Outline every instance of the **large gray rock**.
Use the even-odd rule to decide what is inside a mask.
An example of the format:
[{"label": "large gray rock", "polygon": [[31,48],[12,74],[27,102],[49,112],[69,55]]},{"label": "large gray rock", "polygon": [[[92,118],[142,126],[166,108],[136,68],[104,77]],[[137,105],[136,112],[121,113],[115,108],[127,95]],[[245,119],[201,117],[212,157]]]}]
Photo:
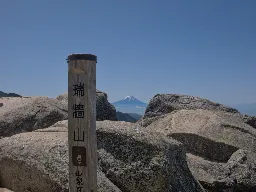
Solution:
[{"label": "large gray rock", "polygon": [[[10,189],[16,192],[26,191],[27,192],[68,192],[68,158],[67,127],[64,131],[60,129],[64,127],[51,127],[44,129],[40,129],[35,132],[17,134],[11,137],[0,139],[0,186]],[[117,187],[106,178],[105,174],[98,170],[97,176],[98,184],[98,192],[122,192]]]},{"label": "large gray rock", "polygon": [[98,187],[97,192],[123,192],[116,186],[107,178],[103,172],[98,170],[97,175],[97,183]]},{"label": "large gray rock", "polygon": [[187,159],[190,169],[194,176],[198,179],[205,189],[211,191],[240,192],[252,192],[256,191],[256,153],[240,149],[234,153],[226,163],[221,163],[217,162],[209,161],[197,156],[191,154],[187,154]]},{"label": "large gray rock", "polygon": [[39,128],[43,128],[48,127],[56,122],[60,120],[67,119],[68,117],[67,104],[61,102],[57,100],[46,97],[24,97],[18,98],[16,97],[10,98],[1,98],[1,102],[3,104],[0,111],[0,137],[10,136],[17,133],[32,131]]},{"label": "large gray rock", "polygon": [[158,119],[159,117],[164,115],[170,113],[175,110],[188,109],[186,110],[202,109],[214,111],[223,111],[233,113],[238,113],[238,111],[237,110],[230,107],[225,106],[199,97],[185,95],[175,94],[157,94],[150,100],[149,105],[148,105],[142,120],[138,123],[140,123],[144,126],[148,125],[152,122]]},{"label": "large gray rock", "polygon": [[181,110],[175,111],[162,117],[145,128],[145,130],[152,132],[157,132],[168,136],[176,139],[183,143],[191,151],[195,151],[192,153],[201,153],[205,155],[205,158],[210,158],[211,160],[222,161],[227,161],[232,153],[238,149],[242,149],[256,152],[256,129],[245,123],[241,115],[240,114],[223,112],[224,111],[213,111],[198,109],[196,110]]},{"label": "large gray rock", "polygon": [[[253,167],[256,161],[251,161],[255,155],[256,151],[256,129],[244,122],[244,118],[238,113],[231,113],[218,110],[213,111],[197,109],[195,110],[177,110],[160,117],[145,128],[146,131],[154,133],[157,132],[180,141],[184,146],[188,155],[188,164],[193,174],[201,183],[205,188],[211,191],[248,191],[253,189],[256,185],[256,172],[248,168],[240,169],[231,169],[229,175],[227,171],[231,161],[239,159],[238,150],[246,151],[246,158],[251,159],[247,167]],[[249,176],[249,181],[245,179]],[[245,177],[244,174],[250,175]]]},{"label": "large gray rock", "polygon": [[59,95],[55,98],[60,101],[65,102],[67,103],[68,101],[68,93],[64,93],[64,94]]},{"label": "large gray rock", "polygon": [[98,90],[96,92],[96,117],[97,121],[108,120],[117,120],[116,115],[116,110],[114,106],[108,102],[107,98],[107,94]]},{"label": "large gray rock", "polygon": [[244,122],[255,128],[256,128],[256,116],[252,116],[244,115],[243,118],[244,118]]},{"label": "large gray rock", "polygon": [[[108,102],[107,98],[107,94],[98,90],[96,90],[96,119],[97,121],[108,120],[117,120],[116,115],[116,110],[114,106]],[[69,102],[68,101],[68,93],[64,93],[64,94],[58,96],[56,99],[64,102],[65,103]]]},{"label": "large gray rock", "polygon": [[[103,192],[121,192],[140,192],[144,191],[151,192],[174,192],[179,191],[184,192],[203,191],[198,183],[191,174],[185,160],[186,156],[180,143],[174,140],[158,134],[151,134],[140,131],[138,126],[132,123],[105,121],[97,122],[98,150],[99,165],[98,178],[98,191]],[[68,191],[68,159],[67,136],[67,121],[55,123],[52,127],[44,129],[40,129],[33,132],[17,134],[11,137],[0,139],[0,185],[14,191],[45,192],[64,192]]]},{"label": "large gray rock", "polygon": [[5,188],[0,188],[0,192],[14,192],[12,191],[11,191]]},{"label": "large gray rock", "polygon": [[185,158],[185,154],[179,142],[159,134],[150,134],[140,131],[140,127],[132,123],[124,122],[102,121],[104,122],[97,122],[98,151],[99,155],[99,164],[106,176],[123,191],[141,192],[142,191],[152,192],[191,191],[202,191],[202,190],[197,182],[192,176],[187,166]]}]

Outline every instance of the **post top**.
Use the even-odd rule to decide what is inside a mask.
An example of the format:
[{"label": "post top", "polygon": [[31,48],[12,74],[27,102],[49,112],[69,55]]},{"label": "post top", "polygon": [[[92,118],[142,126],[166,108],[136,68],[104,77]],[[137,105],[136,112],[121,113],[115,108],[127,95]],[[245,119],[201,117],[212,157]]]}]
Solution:
[{"label": "post top", "polygon": [[92,54],[70,54],[66,60],[67,60],[67,62],[71,61],[72,60],[86,60],[95,61],[97,64],[97,56],[96,56]]}]

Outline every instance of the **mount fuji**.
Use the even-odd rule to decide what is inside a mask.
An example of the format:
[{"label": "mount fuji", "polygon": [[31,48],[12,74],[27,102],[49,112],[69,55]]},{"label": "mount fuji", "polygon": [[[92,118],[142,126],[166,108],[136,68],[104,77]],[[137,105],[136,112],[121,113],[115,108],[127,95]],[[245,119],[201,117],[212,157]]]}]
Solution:
[{"label": "mount fuji", "polygon": [[111,103],[115,106],[116,110],[125,113],[136,113],[142,115],[143,115],[145,111],[148,104],[141,101],[132,96],[126,96],[125,98],[118,101]]}]

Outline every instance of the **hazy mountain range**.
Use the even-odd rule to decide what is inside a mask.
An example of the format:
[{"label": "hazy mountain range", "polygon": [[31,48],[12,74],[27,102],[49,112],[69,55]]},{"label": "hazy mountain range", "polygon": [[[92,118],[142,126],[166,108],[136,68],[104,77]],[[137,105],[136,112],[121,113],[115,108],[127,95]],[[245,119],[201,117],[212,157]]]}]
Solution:
[{"label": "hazy mountain range", "polygon": [[118,111],[116,113],[117,120],[119,121],[134,122],[138,121],[139,120],[132,117],[132,116],[127,113],[123,113]]},{"label": "hazy mountain range", "polygon": [[143,116],[135,113],[126,113],[130,116],[133,117],[136,121],[140,119],[140,118]]},{"label": "hazy mountain range", "polygon": [[21,97],[21,96],[15,93],[7,93],[0,91],[0,97]]},{"label": "hazy mountain range", "polygon": [[115,106],[116,110],[125,113],[134,113],[138,114],[143,115],[145,111],[148,104],[141,101],[137,99],[133,96],[128,96],[118,101],[111,103]]},{"label": "hazy mountain range", "polygon": [[250,115],[252,116],[256,116],[256,103],[250,103],[245,104],[241,104],[235,105],[230,106],[236,109],[240,112],[244,114]]}]

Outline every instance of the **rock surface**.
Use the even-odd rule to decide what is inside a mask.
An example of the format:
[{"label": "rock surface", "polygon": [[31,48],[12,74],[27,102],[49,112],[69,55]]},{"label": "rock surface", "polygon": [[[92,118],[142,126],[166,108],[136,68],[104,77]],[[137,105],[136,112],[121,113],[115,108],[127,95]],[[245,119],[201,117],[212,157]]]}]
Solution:
[{"label": "rock surface", "polygon": [[[108,120],[117,120],[116,115],[116,110],[114,106],[108,102],[107,98],[107,94],[98,90],[96,90],[96,117],[97,121]],[[58,96],[56,99],[61,101],[65,103],[69,102],[68,101],[68,93],[64,93],[64,94]]]},{"label": "rock surface", "polygon": [[[170,192],[203,191],[199,183],[193,178],[195,177],[207,191],[218,192],[256,192],[256,118],[242,115],[236,110],[201,98],[183,95],[165,94],[155,96],[151,101],[144,117],[137,123],[132,123],[112,121],[98,121],[97,126],[99,167],[98,168],[98,192]],[[62,94],[56,100],[43,97],[0,98],[0,187],[5,187],[14,191],[35,192],[68,192],[68,177],[67,120],[59,121],[67,118],[67,94]],[[97,120],[111,119],[116,120],[116,112],[112,105],[107,101],[107,95],[97,90]]]},{"label": "rock surface", "polygon": [[97,183],[98,187],[97,192],[123,192],[116,186],[107,178],[103,172],[98,170],[97,175]]},{"label": "rock surface", "polygon": [[243,149],[251,151],[256,152],[256,130],[244,122],[244,121],[240,114],[228,113],[220,111],[211,111],[198,109],[196,110],[183,110],[175,111],[169,114],[152,123],[144,129],[148,131],[153,132],[158,132],[173,138],[183,143],[191,152],[200,154],[207,158],[218,161],[227,161],[232,153],[239,149]]},{"label": "rock surface", "polygon": [[97,115],[96,117],[97,121],[108,120],[113,120],[113,121],[117,120],[116,115],[116,110],[114,106],[108,102],[107,98],[107,94],[103,92],[97,90],[96,93],[96,109]]},{"label": "rock surface", "polygon": [[189,109],[191,110],[179,109],[181,110],[175,110],[170,113],[165,114],[154,119],[148,126],[144,127],[146,131],[154,133],[157,132],[180,141],[185,147],[187,154],[187,159],[189,167],[192,173],[208,191],[214,191],[232,192],[239,191],[247,192],[256,190],[256,129],[249,125],[241,114],[233,111],[217,110]]},{"label": "rock surface", "polygon": [[0,98],[0,103],[3,103],[3,105],[0,109],[0,137],[10,136],[17,133],[32,131],[39,128],[49,127],[51,125],[60,120],[67,119],[68,115],[67,110],[67,104],[61,102],[55,99],[44,97],[23,97],[19,98],[15,97],[11,98],[7,97],[5,98]]},{"label": "rock surface", "polygon": [[142,191],[152,192],[185,191],[202,191],[202,190],[189,171],[185,159],[185,154],[179,142],[158,134],[150,134],[140,131],[140,128],[135,124],[124,122],[117,122],[105,121],[97,123],[97,131],[99,154],[99,164],[106,176],[123,191],[141,192]]},{"label": "rock surface", "polygon": [[0,188],[0,192],[14,192],[12,191],[11,191],[5,188]]},{"label": "rock surface", "polygon": [[[130,192],[139,192],[144,191],[151,192],[202,191],[201,187],[191,174],[186,163],[185,154],[180,143],[174,140],[158,134],[148,134],[140,131],[138,126],[132,123],[111,121],[101,121],[97,123],[98,149],[99,164],[98,179],[98,191],[103,192],[113,191],[114,192]],[[64,192],[68,191],[68,159],[67,136],[67,121],[57,123],[46,129],[40,129],[32,132],[17,134],[11,137],[0,139],[0,185],[14,191],[45,192]]]},{"label": "rock surface", "polygon": [[161,116],[170,113],[175,110],[188,109],[186,110],[198,109],[202,109],[214,111],[223,111],[233,113],[238,113],[238,111],[237,110],[230,107],[225,106],[199,97],[185,95],[173,94],[157,94],[151,99],[141,122],[143,126],[146,126],[157,119]]},{"label": "rock surface", "polygon": [[252,116],[244,115],[243,118],[244,118],[244,122],[255,128],[256,128],[256,116]]},{"label": "rock surface", "polygon": [[256,154],[245,150],[238,150],[230,158],[227,163],[221,163],[209,161],[197,156],[191,154],[187,154],[187,160],[191,171],[194,176],[199,180],[203,187],[210,191],[228,191],[233,192],[237,191],[246,192],[254,192],[256,189]]},{"label": "rock surface", "polygon": [[[16,192],[24,191],[29,192],[68,192],[68,163],[67,132],[67,128],[59,132],[58,127],[51,127],[49,132],[44,129],[33,132],[17,134],[9,138],[4,138],[0,140],[0,185],[10,189]],[[106,178],[105,174],[98,170],[98,192],[121,192],[117,187]]]}]

